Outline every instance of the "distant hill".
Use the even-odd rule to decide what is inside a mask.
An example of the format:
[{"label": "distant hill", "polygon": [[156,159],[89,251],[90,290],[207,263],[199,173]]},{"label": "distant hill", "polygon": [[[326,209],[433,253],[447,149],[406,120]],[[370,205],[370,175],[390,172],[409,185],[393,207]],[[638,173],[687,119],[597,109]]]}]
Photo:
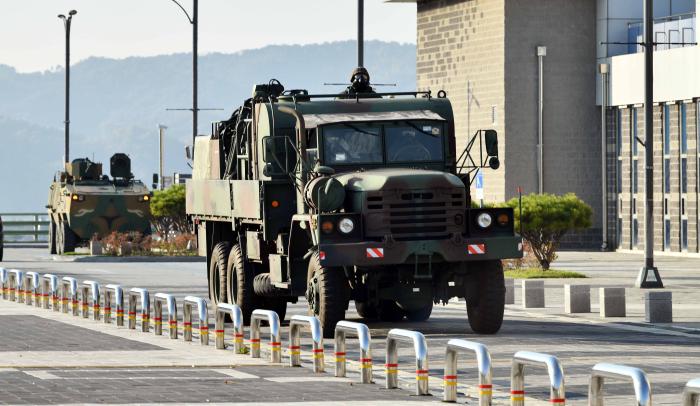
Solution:
[{"label": "distant hill", "polygon": [[[123,59],[90,58],[71,67],[71,157],[86,156],[106,164],[113,152],[124,152],[132,156],[134,174],[149,185],[151,176],[158,166],[157,124],[167,124],[166,172],[188,171],[184,161],[184,147],[191,138],[191,113],[185,111],[167,112],[166,108],[191,108],[191,54],[174,54],[151,57],[135,57]],[[15,192],[0,200],[0,212],[44,210],[49,182],[60,166],[63,153],[63,70],[24,74],[17,73],[12,67],[0,65],[0,183],[2,190]],[[239,103],[249,96],[253,85],[276,77],[288,89],[305,88],[313,92],[339,92],[343,87],[323,86],[324,82],[346,83],[355,64],[355,41],[300,46],[273,46],[231,54],[210,54],[199,57],[199,108],[223,108],[223,111],[201,112],[199,118],[199,134],[209,133],[210,122],[227,118]],[[365,61],[375,83],[396,83],[397,87],[386,90],[413,90],[415,86],[415,45],[369,41],[365,47]]]}]

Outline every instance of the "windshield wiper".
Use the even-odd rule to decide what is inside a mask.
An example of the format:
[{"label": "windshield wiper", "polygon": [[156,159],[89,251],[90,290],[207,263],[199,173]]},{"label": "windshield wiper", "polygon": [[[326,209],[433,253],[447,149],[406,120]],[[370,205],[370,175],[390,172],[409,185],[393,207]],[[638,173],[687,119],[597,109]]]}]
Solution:
[{"label": "windshield wiper", "polygon": [[354,130],[360,133],[376,136],[380,136],[379,135],[378,133],[373,133],[369,131],[363,130],[358,127],[355,126],[347,123],[340,123],[344,126]]},{"label": "windshield wiper", "polygon": [[432,137],[437,137],[440,135],[427,132],[423,130],[418,126],[409,121],[405,121],[404,119],[403,123],[405,123],[416,130],[426,135],[428,135]]}]

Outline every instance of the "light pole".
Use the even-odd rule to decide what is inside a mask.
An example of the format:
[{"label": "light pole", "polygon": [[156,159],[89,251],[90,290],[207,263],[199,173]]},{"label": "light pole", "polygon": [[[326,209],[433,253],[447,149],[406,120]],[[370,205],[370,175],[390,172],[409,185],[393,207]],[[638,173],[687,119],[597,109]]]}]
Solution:
[{"label": "light pole", "polygon": [[64,134],[64,162],[69,164],[69,153],[70,107],[70,30],[73,16],[78,13],[76,10],[69,10],[68,17],[59,13],[58,18],[62,19],[64,24],[65,38],[65,116],[64,123],[65,127]]},{"label": "light pole", "polygon": [[194,149],[195,139],[197,135],[198,121],[198,40],[198,0],[193,0],[193,10],[191,16],[177,0],[170,0],[174,3],[184,12],[193,29],[192,37],[193,45],[192,57],[193,71],[193,98],[192,107],[193,119],[192,142],[193,149]]}]

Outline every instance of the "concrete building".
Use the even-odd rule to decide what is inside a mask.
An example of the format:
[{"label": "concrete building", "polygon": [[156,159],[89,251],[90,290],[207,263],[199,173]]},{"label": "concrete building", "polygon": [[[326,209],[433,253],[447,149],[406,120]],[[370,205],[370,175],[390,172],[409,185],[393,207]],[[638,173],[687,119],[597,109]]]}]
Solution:
[{"label": "concrete building", "polygon": [[[643,55],[638,45],[600,43],[641,42],[643,0],[388,0],[392,2],[415,2],[417,6],[417,82],[419,88],[445,89],[454,105],[458,140],[464,145],[469,135],[482,128],[493,128],[499,131],[503,163],[498,171],[485,171],[486,200],[501,201],[515,196],[519,185],[527,193],[543,191],[557,194],[573,192],[594,208],[594,227],[586,232],[569,238],[568,244],[580,247],[600,247],[603,241],[603,176],[607,192],[607,244],[609,248],[643,250],[643,203],[643,146],[630,142],[636,136],[643,141]],[[698,252],[698,167],[696,96],[700,96],[700,79],[697,73],[700,51],[699,47],[678,45],[695,42],[695,13],[697,0],[655,0],[655,29],[657,42],[675,43],[657,45],[655,98],[659,104],[656,108],[655,166],[657,209],[658,250]],[[607,108],[604,128],[601,111],[604,94]],[[601,77],[599,64],[605,64],[610,72]],[[606,159],[603,161],[603,131],[606,135]],[[540,169],[539,140],[542,136],[542,161]]]}]

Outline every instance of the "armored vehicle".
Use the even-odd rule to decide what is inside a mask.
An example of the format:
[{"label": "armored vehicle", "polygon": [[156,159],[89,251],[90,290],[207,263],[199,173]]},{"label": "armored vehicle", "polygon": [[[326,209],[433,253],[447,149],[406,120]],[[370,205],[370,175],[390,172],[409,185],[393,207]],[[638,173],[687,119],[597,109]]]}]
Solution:
[{"label": "armored vehicle", "polygon": [[110,158],[110,173],[112,178],[102,173],[102,164],[93,162],[87,158],[80,158],[66,164],[64,170],[57,173],[50,188],[47,208],[50,220],[49,231],[49,249],[51,254],[71,252],[78,246],[86,243],[95,236],[104,237],[115,231],[120,232],[138,232],[150,235],[150,191],[141,181],[135,180],[131,170],[131,160],[126,154],[118,153]]},{"label": "armored vehicle", "polygon": [[213,124],[212,135],[197,137],[193,152],[193,178],[187,184],[187,211],[197,231],[200,253],[207,256],[210,299],[215,303],[227,302],[239,305],[247,322],[254,308],[269,308],[284,318],[287,304],[304,295],[310,313],[319,317],[325,336],[332,336],[336,322],[343,319],[351,299],[362,317],[389,321],[429,319],[434,304],[445,303],[453,297],[465,298],[469,323],[477,333],[496,333],[503,320],[505,287],[501,259],[522,257],[522,240],[515,232],[512,208],[472,208],[469,186],[477,169],[499,166],[497,136],[493,130],[479,131],[467,140],[468,149],[458,156],[452,105],[442,90],[436,97],[430,92],[375,93],[364,68],[354,71],[351,85],[344,93],[313,95],[304,90],[285,91],[277,80],[254,87],[252,95],[228,120]]}]

